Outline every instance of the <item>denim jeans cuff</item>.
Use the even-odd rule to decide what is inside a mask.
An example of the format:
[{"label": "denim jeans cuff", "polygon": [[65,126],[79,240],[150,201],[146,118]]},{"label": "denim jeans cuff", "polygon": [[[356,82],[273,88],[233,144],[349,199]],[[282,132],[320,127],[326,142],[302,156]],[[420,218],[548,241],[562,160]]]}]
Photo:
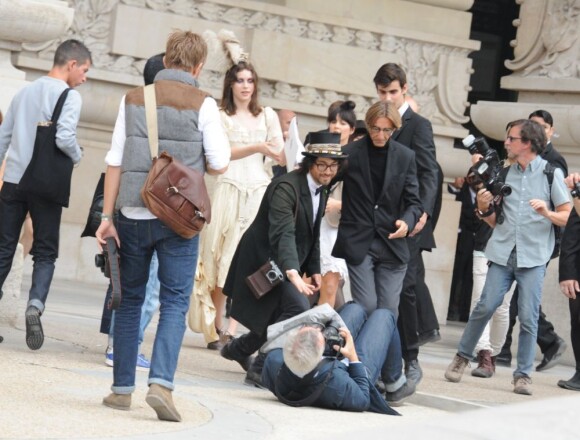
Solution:
[{"label": "denim jeans cuff", "polygon": [[405,375],[401,374],[401,376],[394,382],[390,383],[386,383],[385,386],[386,391],[391,393],[396,391],[400,389],[406,382],[407,380]]},{"label": "denim jeans cuff", "polygon": [[148,385],[155,384],[161,385],[162,386],[172,391],[173,391],[175,387],[173,383],[160,378],[150,377],[148,380]]},{"label": "denim jeans cuff", "polygon": [[27,308],[31,306],[32,306],[38,309],[38,311],[39,309],[41,316],[45,308],[44,304],[39,300],[37,299],[30,299],[27,304]]},{"label": "denim jeans cuff", "polygon": [[111,386],[111,391],[116,394],[131,394],[135,391],[135,386],[113,386],[115,385]]}]

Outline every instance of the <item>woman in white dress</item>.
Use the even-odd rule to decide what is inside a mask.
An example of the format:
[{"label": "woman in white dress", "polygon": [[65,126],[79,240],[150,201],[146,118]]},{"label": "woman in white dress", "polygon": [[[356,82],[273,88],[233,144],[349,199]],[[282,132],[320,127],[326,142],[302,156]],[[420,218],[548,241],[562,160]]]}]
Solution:
[{"label": "woman in white dress", "polygon": [[[342,183],[338,182],[330,190],[330,195],[328,199],[325,214],[322,220],[320,230],[320,254],[322,281],[320,292],[319,305],[326,303],[334,307],[336,300],[336,295],[341,281],[345,281],[348,276],[346,262],[342,259],[336,258],[331,255],[337,236],[338,224],[340,219]],[[351,101],[337,101],[330,106],[327,119],[329,132],[340,133],[340,145],[343,146],[348,143],[354,132],[356,123],[355,103]]]},{"label": "woman in white dress", "polygon": [[212,221],[203,231],[196,285],[196,289],[201,289],[204,294],[210,293],[216,310],[215,326],[219,335],[226,335],[219,340],[208,342],[208,349],[220,349],[229,336],[235,335],[237,323],[230,319],[227,330],[223,331],[224,325],[225,296],[222,291],[232,258],[239,241],[256,216],[263,195],[271,179],[271,168],[274,163],[284,162],[283,143],[282,133],[277,115],[271,107],[261,107],[258,102],[258,77],[252,65],[246,61],[240,61],[232,66],[225,74],[220,113],[231,147],[231,161],[226,173],[218,176],[212,198]]}]

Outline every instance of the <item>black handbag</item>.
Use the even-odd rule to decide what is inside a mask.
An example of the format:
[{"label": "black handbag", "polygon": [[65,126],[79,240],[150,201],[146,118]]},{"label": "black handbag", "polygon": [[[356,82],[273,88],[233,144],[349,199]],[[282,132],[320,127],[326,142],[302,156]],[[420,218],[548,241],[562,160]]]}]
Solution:
[{"label": "black handbag", "polygon": [[73,162],[70,157],[57,147],[56,140],[57,122],[68,93],[72,89],[68,88],[62,92],[57,102],[50,121],[38,123],[33,153],[32,157],[18,185],[18,189],[64,207],[68,207],[69,203]]},{"label": "black handbag", "polygon": [[81,234],[81,238],[82,237],[90,236],[95,237],[96,232],[101,223],[101,215],[103,210],[104,192],[104,183],[105,173],[101,173],[101,175],[95,190],[89,211],[85,228]]}]

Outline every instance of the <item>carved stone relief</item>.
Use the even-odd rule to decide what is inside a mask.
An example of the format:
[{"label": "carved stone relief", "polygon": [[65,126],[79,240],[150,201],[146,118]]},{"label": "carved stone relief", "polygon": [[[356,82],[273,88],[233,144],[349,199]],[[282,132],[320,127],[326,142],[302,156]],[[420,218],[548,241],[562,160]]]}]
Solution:
[{"label": "carved stone relief", "polygon": [[[445,93],[447,100],[437,100],[437,88],[443,86],[456,87],[456,84],[447,84],[438,78],[440,70],[439,64],[442,56],[451,55],[467,58],[469,49],[426,42],[363,30],[338,26],[253,10],[222,5],[206,1],[184,0],[68,0],[76,12],[73,25],[68,34],[61,39],[37,45],[26,45],[25,50],[38,53],[38,57],[51,59],[58,43],[67,38],[79,38],[92,50],[94,68],[140,76],[146,60],[111,54],[108,40],[111,27],[112,13],[118,3],[136,7],[145,8],[228,24],[242,25],[248,28],[282,32],[293,36],[359,47],[366,49],[397,54],[408,75],[410,93],[420,105],[422,114],[437,124],[446,125],[458,124],[466,122],[462,111],[457,111],[457,106],[466,106],[466,91],[461,94]],[[328,90],[316,89],[295,84],[265,80],[261,86],[262,95],[285,100],[296,100],[302,103],[325,107],[336,99],[351,99],[357,103],[357,111],[363,112],[376,97],[372,96],[347,96]],[[221,80],[215,72],[205,71],[202,78],[205,84],[212,88],[221,89]],[[457,101],[448,105],[450,99]]]},{"label": "carved stone relief", "polygon": [[515,72],[525,76],[537,76],[551,78],[580,78],[580,72],[579,62],[580,56],[580,40],[579,36],[580,20],[580,0],[528,0],[523,2],[520,11],[520,18],[513,23],[518,28],[517,39],[513,42],[515,55],[514,60],[506,62],[506,66]]}]

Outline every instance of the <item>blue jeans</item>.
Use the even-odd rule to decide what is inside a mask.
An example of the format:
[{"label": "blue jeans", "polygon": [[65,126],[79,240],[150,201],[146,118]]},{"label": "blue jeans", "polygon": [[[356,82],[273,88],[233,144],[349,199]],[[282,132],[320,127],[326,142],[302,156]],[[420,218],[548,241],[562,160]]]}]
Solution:
[{"label": "blue jeans", "polygon": [[[153,252],[149,270],[149,276],[146,288],[145,298],[141,313],[139,333],[139,347],[143,341],[145,328],[147,328],[159,306],[159,295],[160,285],[157,272],[159,265],[156,252]],[[115,311],[112,312],[109,334],[114,336]]]},{"label": "blue jeans", "polygon": [[478,341],[481,336],[486,325],[496,310],[502,303],[504,297],[515,280],[519,286],[520,295],[518,306],[518,313],[520,321],[520,329],[516,368],[514,372],[514,378],[524,375],[529,376],[532,370],[535,353],[539,308],[541,301],[542,287],[546,269],[545,265],[529,268],[518,268],[514,251],[505,267],[492,262],[489,268],[482,294],[470,317],[459,344],[458,354],[470,360],[474,354],[474,350]]},{"label": "blue jeans", "polygon": [[353,337],[357,353],[360,360],[365,366],[368,372],[371,384],[375,384],[380,374],[389,392],[397,391],[407,380],[402,373],[402,358],[401,345],[395,316],[389,309],[375,309],[368,318],[362,306],[355,303],[349,303],[340,309],[339,313]]},{"label": "blue jeans", "polygon": [[128,219],[120,213],[117,228],[121,244],[120,257],[122,295],[121,304],[115,315],[114,340],[114,378],[112,392],[119,394],[131,394],[135,388],[135,372],[138,353],[139,330],[143,305],[153,252],[156,251],[159,263],[158,276],[160,284],[159,296],[160,304],[160,312],[151,361],[148,384],[156,383],[173,391],[173,381],[182,342],[186,327],[185,322],[192,290],[198,254],[198,236],[188,240],[180,237],[158,220],[138,220]]}]

